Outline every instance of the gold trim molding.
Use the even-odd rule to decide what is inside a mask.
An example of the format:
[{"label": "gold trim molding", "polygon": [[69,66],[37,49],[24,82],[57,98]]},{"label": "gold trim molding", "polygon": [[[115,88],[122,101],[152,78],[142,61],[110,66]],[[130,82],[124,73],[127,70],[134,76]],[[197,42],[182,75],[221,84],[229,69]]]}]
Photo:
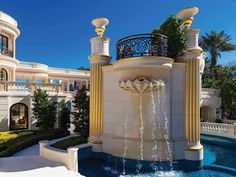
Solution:
[{"label": "gold trim molding", "polygon": [[103,142],[101,141],[92,140],[88,140],[89,143],[96,144],[103,144]]},{"label": "gold trim molding", "polygon": [[92,55],[88,57],[89,60],[102,59],[109,59],[107,60],[111,59],[111,56],[103,55]]}]

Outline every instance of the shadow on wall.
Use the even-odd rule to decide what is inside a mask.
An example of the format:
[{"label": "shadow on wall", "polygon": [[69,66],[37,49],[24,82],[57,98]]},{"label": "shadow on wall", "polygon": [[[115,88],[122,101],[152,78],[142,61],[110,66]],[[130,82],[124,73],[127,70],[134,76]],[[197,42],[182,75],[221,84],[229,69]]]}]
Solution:
[{"label": "shadow on wall", "polygon": [[8,123],[8,118],[6,117],[0,120],[0,131],[8,131],[9,130]]}]

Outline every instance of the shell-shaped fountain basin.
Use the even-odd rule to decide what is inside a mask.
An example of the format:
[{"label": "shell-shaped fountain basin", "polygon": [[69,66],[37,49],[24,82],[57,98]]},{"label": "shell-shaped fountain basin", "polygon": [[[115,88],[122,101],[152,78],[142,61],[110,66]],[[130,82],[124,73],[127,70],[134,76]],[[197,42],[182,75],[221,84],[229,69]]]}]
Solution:
[{"label": "shell-shaped fountain basin", "polygon": [[145,79],[138,80],[140,79],[135,79],[134,81],[128,80],[124,81],[120,81],[119,85],[122,89],[130,91],[137,93],[146,93],[152,90],[156,90],[165,86],[165,84],[163,80],[159,79],[158,80],[152,79],[150,80],[145,78]]}]

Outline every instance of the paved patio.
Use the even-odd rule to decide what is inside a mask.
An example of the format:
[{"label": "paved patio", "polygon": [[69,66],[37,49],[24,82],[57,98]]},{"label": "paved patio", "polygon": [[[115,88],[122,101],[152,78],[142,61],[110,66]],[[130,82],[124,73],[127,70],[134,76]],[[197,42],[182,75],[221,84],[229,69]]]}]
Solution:
[{"label": "paved patio", "polygon": [[71,171],[67,170],[65,166],[62,164],[48,160],[37,155],[35,156],[27,156],[17,157],[1,158],[0,161],[0,176],[3,177],[78,177],[82,176],[80,174],[76,174]]},{"label": "paved patio", "polygon": [[[0,158],[0,177],[81,177],[82,175],[73,172],[68,170],[63,164],[52,161],[39,156],[39,145],[37,144],[33,146],[32,146],[21,151],[15,154],[11,157],[5,158]],[[64,138],[59,138],[61,139],[53,140],[50,142],[55,142]]]}]

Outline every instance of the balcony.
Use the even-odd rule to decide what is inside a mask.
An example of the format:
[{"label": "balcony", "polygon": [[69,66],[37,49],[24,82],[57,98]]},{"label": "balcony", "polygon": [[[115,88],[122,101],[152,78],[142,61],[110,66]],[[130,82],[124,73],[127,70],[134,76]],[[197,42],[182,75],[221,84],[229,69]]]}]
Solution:
[{"label": "balcony", "polygon": [[13,52],[10,50],[6,48],[0,48],[0,53],[3,55],[10,56],[8,57],[13,57]]},{"label": "balcony", "polygon": [[0,81],[0,92],[9,92],[26,93],[34,93],[32,92],[38,89],[41,89],[47,92],[48,93],[57,93],[65,91],[62,84],[44,84],[38,83],[20,82],[14,82],[4,81]]},{"label": "balcony", "polygon": [[168,48],[167,41],[167,37],[163,35],[159,34],[137,34],[139,35],[134,35],[123,38],[119,40],[116,44],[116,54],[117,60],[133,57],[146,56],[162,56],[166,57],[167,55],[167,46]]}]

